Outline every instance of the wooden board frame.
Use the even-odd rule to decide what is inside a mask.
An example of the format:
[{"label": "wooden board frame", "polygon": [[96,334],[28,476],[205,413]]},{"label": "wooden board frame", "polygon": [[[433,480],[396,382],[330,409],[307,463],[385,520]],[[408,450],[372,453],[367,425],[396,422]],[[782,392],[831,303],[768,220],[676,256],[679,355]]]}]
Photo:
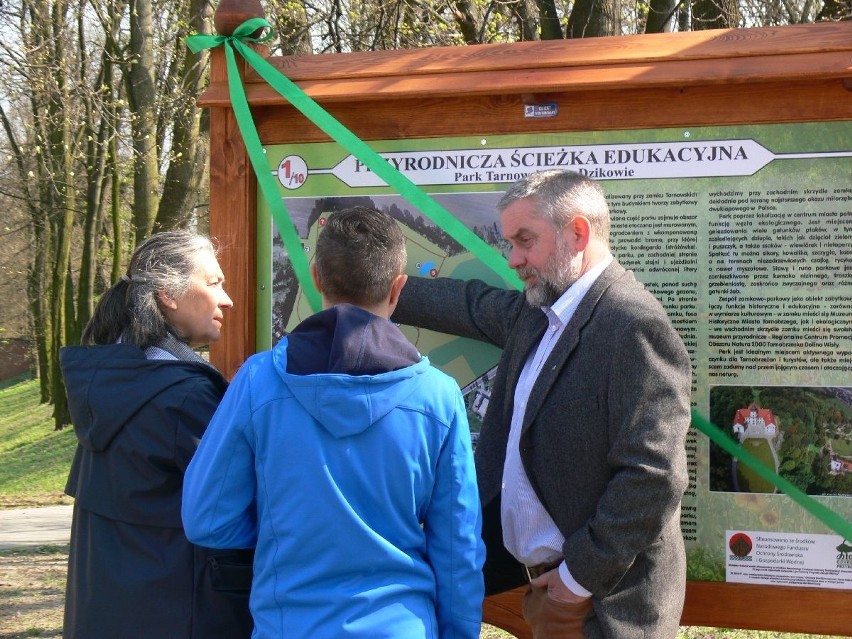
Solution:
[{"label": "wooden board frame", "polygon": [[[269,58],[271,63],[363,140],[697,126],[849,120],[852,127],[852,22],[762,28],[396,51]],[[234,304],[223,330],[223,339],[211,346],[211,360],[230,378],[256,347],[256,182],[229,102],[223,49],[212,50],[210,86],[198,102],[211,110],[210,201],[211,235],[221,243],[220,259]],[[844,635],[851,631],[852,591],[689,581],[681,624]],[[324,141],[329,139],[252,71],[240,67],[260,139],[264,145]],[[531,636],[520,615],[521,589],[487,599],[483,619],[524,639]],[[522,104],[557,101],[560,110],[556,118],[524,119]],[[259,13],[237,14],[234,25]]]}]

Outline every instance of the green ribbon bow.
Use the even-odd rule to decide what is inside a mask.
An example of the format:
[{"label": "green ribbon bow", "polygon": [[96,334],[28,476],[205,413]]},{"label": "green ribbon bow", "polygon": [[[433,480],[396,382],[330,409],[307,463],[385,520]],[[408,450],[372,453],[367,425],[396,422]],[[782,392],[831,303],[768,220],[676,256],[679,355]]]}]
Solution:
[{"label": "green ribbon bow", "polygon": [[[507,282],[520,289],[523,284],[501,255],[349,130],[245,43],[263,43],[274,37],[271,25],[264,18],[253,18],[239,25],[231,36],[198,34],[187,38],[186,44],[194,53],[224,45],[226,54],[229,90],[236,119],[261,188],[283,240],[298,280],[314,311],[321,309],[321,300],[310,276],[308,263],[300,240],[273,178],[254,124],[236,64],[234,50],[238,51],[253,69],[298,110],[424,214]],[[845,538],[852,540],[852,524],[802,491],[770,469],[740,445],[736,444],[719,428],[693,410],[692,425],[727,452],[742,461],[762,477],[784,492],[824,524]],[[263,36],[252,35],[266,29]]]},{"label": "green ribbon bow", "polygon": [[[260,187],[283,241],[298,281],[314,313],[322,309],[321,298],[312,280],[308,262],[303,246],[270,171],[251,113],[236,63],[234,49],[246,58],[246,52],[254,53],[244,42],[263,43],[274,37],[269,22],[262,18],[254,18],[240,24],[231,36],[201,34],[190,36],[186,39],[187,46],[194,53],[224,45],[226,55],[229,92],[235,116]],[[258,37],[252,34],[265,29],[265,35]]]},{"label": "green ribbon bow", "polygon": [[[187,38],[187,45],[194,53],[224,44],[227,58],[229,91],[236,118],[263,193],[270,207],[277,226],[281,232],[298,280],[309,299],[314,310],[319,310],[319,304],[314,304],[314,298],[317,294],[312,282],[302,248],[270,172],[248,105],[236,66],[234,50],[238,51],[253,69],[283,97],[328,135],[459,243],[511,285],[521,289],[523,284],[501,254],[483,240],[337,120],[244,42],[264,42],[272,37],[271,25],[264,18],[253,18],[241,24],[231,36],[194,35]],[[255,38],[250,35],[263,28],[269,29],[263,38]],[[284,226],[292,236],[288,238],[284,231]]]}]

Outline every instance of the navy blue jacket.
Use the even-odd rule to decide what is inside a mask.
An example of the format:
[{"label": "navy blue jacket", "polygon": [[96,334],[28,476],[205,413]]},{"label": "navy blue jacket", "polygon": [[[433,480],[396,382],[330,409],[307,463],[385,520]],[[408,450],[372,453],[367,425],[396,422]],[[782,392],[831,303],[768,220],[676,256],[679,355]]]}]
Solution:
[{"label": "navy blue jacket", "polygon": [[222,565],[238,560],[191,544],[184,534],[180,514],[184,472],[228,384],[214,367],[202,362],[175,360],[149,360],[135,345],[116,345],[64,348],[61,353],[61,367],[78,444],[65,491],[75,498],[65,607],[64,638],[109,639],[248,637],[252,627],[247,605],[247,591],[235,596],[215,590],[211,580],[219,577]]}]

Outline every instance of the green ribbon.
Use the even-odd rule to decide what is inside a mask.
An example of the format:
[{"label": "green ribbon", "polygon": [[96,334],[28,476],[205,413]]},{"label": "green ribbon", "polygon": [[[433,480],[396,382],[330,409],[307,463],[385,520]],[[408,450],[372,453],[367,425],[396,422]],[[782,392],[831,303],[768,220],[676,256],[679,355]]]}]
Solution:
[{"label": "green ribbon", "polygon": [[[424,214],[507,282],[519,289],[523,288],[522,283],[503,257],[427,194],[391,165],[252,49],[245,42],[263,43],[272,37],[271,25],[264,18],[253,18],[240,25],[231,36],[193,35],[186,39],[188,47],[195,53],[225,44],[229,89],[236,118],[260,185],[285,244],[298,279],[315,312],[320,309],[320,297],[313,284],[302,246],[273,178],[254,124],[235,62],[234,50],[238,51],[254,70],[297,109]],[[836,513],[815,500],[773,471],[705,418],[693,410],[692,425],[731,455],[742,461],[763,478],[785,493],[816,518],[846,539],[852,540],[852,525]],[[267,28],[266,36],[256,38],[253,34]]]},{"label": "green ribbon", "polygon": [[[343,125],[260,55],[243,42],[257,41],[246,36],[259,28],[270,27],[269,23],[260,17],[245,22],[236,29],[233,36],[191,36],[186,42],[194,52],[197,45],[199,50],[226,43],[226,51],[237,50],[249,64],[267,83],[324,132],[355,157],[410,203],[416,207],[439,227],[512,286],[522,290],[523,283],[501,254],[473,232],[453,215]],[[234,102],[235,91],[244,102],[246,97],[241,86],[235,87],[230,78],[238,76],[230,71],[230,61],[229,57],[229,88]],[[251,135],[262,152],[256,130],[252,129]],[[313,286],[309,277],[304,283],[300,280],[300,284]],[[275,188],[275,198],[281,200]],[[264,161],[264,168],[269,172]]]},{"label": "green ribbon", "polygon": [[745,463],[752,470],[786,494],[817,519],[846,539],[852,541],[852,524],[838,514],[806,494],[790,482],[779,475],[769,468],[742,446],[732,441],[725,432],[697,412],[692,410],[692,425],[709,438],[726,452]]},{"label": "green ribbon", "polygon": [[235,116],[260,187],[283,241],[298,281],[313,311],[318,312],[322,307],[321,297],[312,280],[308,262],[303,246],[273,177],[254,123],[236,63],[234,49],[238,50],[245,56],[244,51],[252,51],[244,42],[264,43],[274,35],[270,28],[265,35],[259,37],[252,35],[270,26],[263,18],[255,18],[242,23],[231,36],[197,34],[186,38],[187,47],[194,53],[224,45],[226,55],[229,92]]}]

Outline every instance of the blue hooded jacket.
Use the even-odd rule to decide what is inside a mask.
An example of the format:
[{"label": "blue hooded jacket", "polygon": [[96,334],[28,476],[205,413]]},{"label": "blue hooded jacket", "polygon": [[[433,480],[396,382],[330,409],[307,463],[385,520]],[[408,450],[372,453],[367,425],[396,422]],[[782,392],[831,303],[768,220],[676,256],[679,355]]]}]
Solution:
[{"label": "blue hooded jacket", "polygon": [[187,535],[194,542],[217,548],[256,547],[251,604],[256,638],[478,639],[483,595],[481,519],[466,412],[457,384],[419,355],[394,324],[351,305],[339,305],[308,318],[272,350],[250,357],[235,376],[186,474],[182,515]]}]

